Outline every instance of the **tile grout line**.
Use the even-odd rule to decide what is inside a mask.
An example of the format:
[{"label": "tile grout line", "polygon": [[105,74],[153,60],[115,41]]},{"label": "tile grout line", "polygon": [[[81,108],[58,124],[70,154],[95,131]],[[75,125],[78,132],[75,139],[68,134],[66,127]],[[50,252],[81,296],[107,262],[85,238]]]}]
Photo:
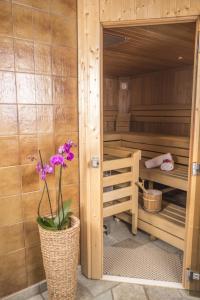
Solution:
[{"label": "tile grout line", "polygon": [[149,297],[145,286],[143,286],[144,292],[147,300],[151,300],[150,299]]}]

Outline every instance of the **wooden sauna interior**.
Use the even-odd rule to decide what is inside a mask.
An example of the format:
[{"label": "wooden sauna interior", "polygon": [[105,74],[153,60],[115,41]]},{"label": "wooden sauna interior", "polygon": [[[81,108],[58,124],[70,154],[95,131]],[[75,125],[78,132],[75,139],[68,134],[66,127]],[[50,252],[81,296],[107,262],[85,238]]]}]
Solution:
[{"label": "wooden sauna interior", "polygon": [[[145,212],[142,208],[142,202],[138,206],[138,228],[157,238],[166,242],[184,251],[185,239],[185,221],[187,202],[190,136],[192,107],[193,79],[193,74],[195,39],[195,23],[181,23],[175,24],[108,28],[104,28],[103,69],[103,112],[104,146],[105,152],[111,147],[110,154],[114,152],[118,147],[122,150],[140,149],[141,153],[139,172],[140,179],[144,181],[146,187],[153,187],[163,191],[163,204],[161,212],[156,214]],[[146,169],[143,161],[165,153],[171,153],[175,163],[175,170],[168,172],[157,169]],[[132,223],[130,211],[113,210],[106,207],[106,212],[104,216],[116,215],[126,222]]]}]

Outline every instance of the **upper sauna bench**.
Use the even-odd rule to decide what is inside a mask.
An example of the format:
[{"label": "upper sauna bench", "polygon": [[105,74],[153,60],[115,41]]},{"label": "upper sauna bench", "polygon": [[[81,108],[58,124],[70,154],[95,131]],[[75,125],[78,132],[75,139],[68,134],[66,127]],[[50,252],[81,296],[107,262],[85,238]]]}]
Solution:
[{"label": "upper sauna bench", "polygon": [[[142,159],[140,162],[140,176],[142,179],[163,184],[170,187],[181,190],[186,191],[188,190],[188,174],[189,152],[189,147],[190,141],[189,137],[177,136],[173,136],[160,134],[135,132],[124,132],[126,133],[118,132],[111,133],[104,133],[104,145],[115,145],[123,147],[130,148],[138,149],[142,151]],[[173,171],[165,172],[167,171],[161,171],[160,168],[148,169],[144,166],[144,161],[160,155],[166,153],[171,153],[175,162],[175,167]]]}]

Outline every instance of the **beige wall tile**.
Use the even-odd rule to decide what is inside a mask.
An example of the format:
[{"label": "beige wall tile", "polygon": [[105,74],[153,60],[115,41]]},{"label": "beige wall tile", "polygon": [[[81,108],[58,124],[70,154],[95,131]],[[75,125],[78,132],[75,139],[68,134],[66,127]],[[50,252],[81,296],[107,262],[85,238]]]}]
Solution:
[{"label": "beige wall tile", "polygon": [[49,161],[50,157],[55,154],[56,150],[55,145],[54,135],[52,134],[44,134],[42,135],[38,135],[38,148],[41,152],[42,157],[45,163]]},{"label": "beige wall tile", "polygon": [[15,70],[21,72],[34,72],[34,53],[33,42],[29,42],[20,40],[15,40],[14,44],[15,58]]},{"label": "beige wall tile", "polygon": [[45,274],[43,266],[41,267],[39,266],[37,267],[33,270],[28,272],[27,274],[28,286],[35,284],[38,282],[43,281],[45,278]]},{"label": "beige wall tile", "polygon": [[36,94],[36,103],[39,104],[52,104],[52,89],[51,76],[41,75],[37,75],[35,76]]},{"label": "beige wall tile", "polygon": [[52,0],[47,0],[43,1],[39,0],[31,0],[32,4],[32,7],[40,9],[47,11],[49,10],[50,2]]},{"label": "beige wall tile", "polygon": [[36,135],[20,135],[19,138],[19,142],[20,152],[19,157],[20,155],[20,164],[27,164],[32,163],[38,159],[38,140]]},{"label": "beige wall tile", "polygon": [[[16,103],[16,93],[15,78],[15,74],[11,72],[0,71],[0,103]],[[1,53],[1,49],[0,52]],[[1,60],[1,57],[0,58]],[[1,54],[0,55],[1,56]]]},{"label": "beige wall tile", "polygon": [[73,200],[72,202],[71,211],[77,216],[79,216],[79,186],[77,184],[73,184],[71,185],[67,185],[63,186],[63,197],[64,201],[69,200],[67,199],[71,199]]},{"label": "beige wall tile", "polygon": [[1,196],[19,195],[21,192],[21,175],[19,167],[7,167],[3,168],[0,168],[0,186]]},{"label": "beige wall tile", "polygon": [[14,55],[13,44],[13,40],[12,38],[4,37],[0,37],[0,70],[14,71]]},{"label": "beige wall tile", "polygon": [[71,48],[63,47],[58,47],[58,46],[52,48],[52,73],[55,75],[61,75],[65,76],[70,75],[70,64],[68,52],[71,51]]},{"label": "beige wall tile", "polygon": [[37,132],[37,124],[36,105],[18,105],[18,110],[19,128],[19,133],[22,134],[33,134]]},{"label": "beige wall tile", "polygon": [[[4,197],[0,197],[0,206],[1,214],[0,223],[0,227],[3,226],[10,225],[21,222],[23,221],[22,206],[21,195],[17,195],[17,196]],[[1,247],[0,250],[1,252]]]},{"label": "beige wall tile", "polygon": [[7,35],[12,35],[13,31],[12,24],[12,16],[11,1],[0,1],[0,34]]},{"label": "beige wall tile", "polygon": [[51,74],[51,47],[48,45],[43,44],[39,43],[36,42],[34,45],[34,49],[35,67],[35,72],[38,73]]},{"label": "beige wall tile", "polygon": [[34,11],[33,14],[33,26],[34,36],[34,40],[39,41],[45,42],[47,43],[51,43],[51,29],[50,16],[48,13],[40,11]]},{"label": "beige wall tile", "polygon": [[0,227],[0,237],[1,243],[0,252],[0,256],[3,255],[8,254],[11,252],[24,248],[24,240],[23,223],[19,223],[13,225]]},{"label": "beige wall tile", "polygon": [[15,135],[18,133],[17,114],[17,106],[15,105],[6,105],[0,104],[0,135]]},{"label": "beige wall tile", "polygon": [[78,126],[77,121],[77,107],[75,106],[72,108],[70,108],[66,105],[55,105],[54,108],[54,115],[55,121],[54,119],[55,125],[55,132],[59,135],[63,135],[67,132],[71,132],[77,131]]},{"label": "beige wall tile", "polygon": [[34,246],[39,244],[40,242],[39,234],[38,225],[36,221],[36,218],[31,218],[33,219],[26,219],[28,220],[24,222],[24,228],[25,242],[25,246],[26,248]]},{"label": "beige wall tile", "polygon": [[0,297],[2,297],[10,294],[25,288],[27,285],[27,276],[26,272],[25,255],[25,249],[21,249],[21,250],[12,253],[8,255],[0,256],[0,275],[1,273],[0,280]]},{"label": "beige wall tile", "polygon": [[31,39],[33,38],[33,34],[32,9],[28,8],[29,7],[22,6],[15,4],[13,4],[13,16],[14,30],[14,34],[17,38],[18,37],[26,39]]},{"label": "beige wall tile", "polygon": [[53,77],[53,103],[58,104],[65,104],[69,106],[69,107],[73,107],[77,106],[77,80],[76,78],[60,77]]},{"label": "beige wall tile", "polygon": [[19,163],[19,149],[18,136],[4,136],[0,137],[0,167],[11,166],[18,165]]},{"label": "beige wall tile", "polygon": [[[29,220],[31,218],[37,218],[38,209],[38,205],[42,195],[42,191],[38,191],[40,192],[35,192],[23,194],[22,197],[22,202],[24,217],[25,220]],[[46,190],[41,204],[41,208],[40,213],[43,214],[48,215],[50,214],[50,210],[48,200]],[[50,195],[52,202],[52,209],[55,210],[55,203],[56,199],[55,194],[55,190],[50,190]]]},{"label": "beige wall tile", "polygon": [[22,178],[22,192],[25,193],[39,190],[39,179],[38,175],[36,171],[36,164],[30,164],[28,165],[23,165],[21,166]]},{"label": "beige wall tile", "polygon": [[53,45],[59,45],[72,47],[72,45],[76,46],[76,42],[77,38],[76,33],[76,18],[64,18],[63,16],[55,15],[51,15],[52,36],[52,41]]},{"label": "beige wall tile", "polygon": [[16,74],[16,78],[17,96],[17,101],[18,103],[33,104],[35,103],[35,79],[33,74],[17,73]]},{"label": "beige wall tile", "polygon": [[53,106],[51,105],[37,105],[37,122],[38,132],[39,134],[46,133],[53,133],[54,128],[53,125]]},{"label": "beige wall tile", "polygon": [[52,0],[51,2],[51,6],[50,6],[52,14],[53,13],[60,14],[65,16],[66,14],[69,17],[75,17],[76,15],[76,1],[72,0],[67,0],[69,1],[63,0]]}]

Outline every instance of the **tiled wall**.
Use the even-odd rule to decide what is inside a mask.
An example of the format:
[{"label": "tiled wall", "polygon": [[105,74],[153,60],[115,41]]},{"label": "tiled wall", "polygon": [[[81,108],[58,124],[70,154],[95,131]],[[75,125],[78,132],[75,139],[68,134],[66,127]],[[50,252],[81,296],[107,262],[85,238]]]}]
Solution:
[{"label": "tiled wall", "polygon": [[[42,184],[35,171],[36,162],[32,161],[32,157],[37,157],[40,148],[44,158],[47,159],[54,153],[56,148],[68,138],[72,138],[77,144],[78,136],[77,107],[77,50],[76,17],[76,0],[20,0],[12,1],[0,0],[0,297],[24,288],[37,282],[44,278],[37,226],[35,220],[37,212],[37,206],[41,193]],[[64,196],[74,198],[73,209],[75,213],[79,213],[78,161],[76,149],[76,161],[65,171],[63,184]],[[52,196],[55,196],[55,176],[50,176],[49,183]],[[44,212],[48,211],[46,202],[42,208]]]}]

